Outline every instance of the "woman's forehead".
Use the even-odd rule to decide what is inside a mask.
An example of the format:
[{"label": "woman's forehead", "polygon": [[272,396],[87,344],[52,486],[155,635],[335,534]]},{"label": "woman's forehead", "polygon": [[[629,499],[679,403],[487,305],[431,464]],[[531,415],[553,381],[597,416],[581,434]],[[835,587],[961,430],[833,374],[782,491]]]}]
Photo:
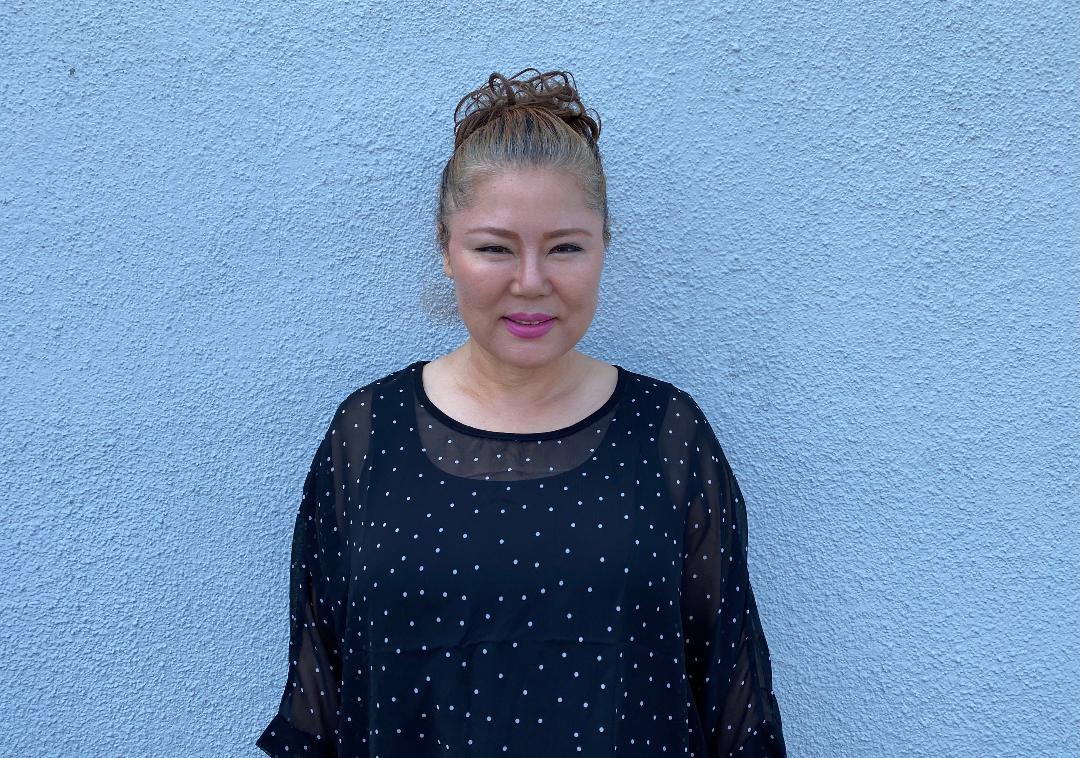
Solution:
[{"label": "woman's forehead", "polygon": [[475,214],[497,212],[518,212],[527,210],[537,214],[571,215],[582,212],[589,207],[588,196],[577,177],[566,172],[518,170],[493,176],[478,183],[473,187],[470,208]]}]

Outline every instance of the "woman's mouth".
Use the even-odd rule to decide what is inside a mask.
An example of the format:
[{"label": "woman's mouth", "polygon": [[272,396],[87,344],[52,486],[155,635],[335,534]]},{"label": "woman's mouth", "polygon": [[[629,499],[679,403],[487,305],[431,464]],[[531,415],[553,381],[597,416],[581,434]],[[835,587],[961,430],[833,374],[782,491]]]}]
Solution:
[{"label": "woman's mouth", "polygon": [[506,314],[505,318],[522,324],[533,325],[551,320],[554,316],[545,312],[514,312]]},{"label": "woman's mouth", "polygon": [[502,317],[509,332],[515,336],[522,338],[531,339],[540,337],[547,333],[553,326],[555,320],[554,316],[545,320],[533,321],[521,321],[507,317]]}]

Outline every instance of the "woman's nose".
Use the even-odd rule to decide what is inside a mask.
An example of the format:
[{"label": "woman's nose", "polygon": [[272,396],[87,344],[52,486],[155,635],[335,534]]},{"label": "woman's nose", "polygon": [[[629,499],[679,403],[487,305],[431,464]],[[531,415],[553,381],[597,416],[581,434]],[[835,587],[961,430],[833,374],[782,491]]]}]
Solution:
[{"label": "woman's nose", "polygon": [[515,279],[517,285],[520,290],[528,292],[545,290],[548,282],[548,276],[543,254],[526,253],[519,258]]}]

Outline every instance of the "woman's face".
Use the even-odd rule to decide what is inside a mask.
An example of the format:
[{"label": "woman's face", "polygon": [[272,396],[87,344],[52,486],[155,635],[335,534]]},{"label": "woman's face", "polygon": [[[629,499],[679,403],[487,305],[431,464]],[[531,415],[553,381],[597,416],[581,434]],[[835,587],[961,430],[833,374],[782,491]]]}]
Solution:
[{"label": "woman's face", "polygon": [[[472,205],[448,218],[449,244],[444,256],[444,272],[453,279],[460,314],[475,345],[497,360],[523,367],[538,367],[556,360],[573,349],[591,325],[596,309],[604,256],[603,221],[599,213],[587,205],[587,198],[574,175],[546,168],[508,169],[476,185]],[[525,320],[549,320],[543,326],[516,326],[510,317]]]}]

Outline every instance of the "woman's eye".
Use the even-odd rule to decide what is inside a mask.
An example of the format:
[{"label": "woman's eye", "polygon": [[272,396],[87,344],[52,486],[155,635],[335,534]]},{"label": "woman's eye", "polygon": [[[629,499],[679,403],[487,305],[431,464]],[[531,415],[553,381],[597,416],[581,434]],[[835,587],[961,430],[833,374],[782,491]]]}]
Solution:
[{"label": "woman's eye", "polygon": [[[556,247],[553,251],[567,253],[572,253],[581,251],[581,247],[570,244],[565,244]],[[477,248],[477,251],[482,252],[502,253],[507,251],[506,247],[495,245],[490,245]]]}]

